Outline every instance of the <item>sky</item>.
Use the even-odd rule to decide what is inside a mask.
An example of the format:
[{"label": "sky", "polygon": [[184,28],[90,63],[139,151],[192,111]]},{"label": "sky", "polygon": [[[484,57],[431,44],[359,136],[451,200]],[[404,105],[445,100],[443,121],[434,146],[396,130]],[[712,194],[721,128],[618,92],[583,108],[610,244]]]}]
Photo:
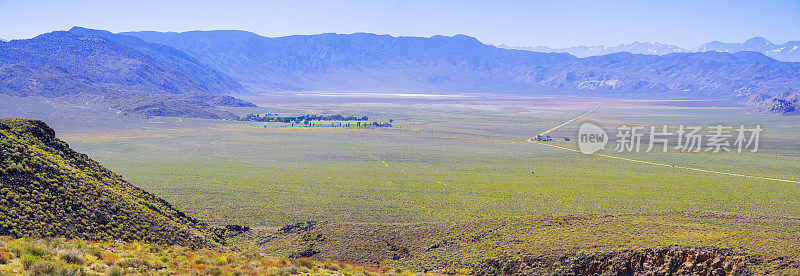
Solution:
[{"label": "sky", "polygon": [[142,30],[175,31],[236,29],[249,31],[266,36],[280,36],[301,34],[366,32],[399,36],[422,36],[466,34],[493,45],[566,47],[581,45],[603,45],[610,46],[637,41],[669,43],[690,49],[708,41],[740,42],[755,36],[762,36],[776,43],[800,39],[800,0],[762,0],[758,1],[720,0],[639,0],[635,1],[605,0],[480,1],[470,0],[437,1],[398,0],[310,1],[292,0],[254,1],[234,0],[216,1],[194,0],[141,0],[137,1],[81,0],[0,0],[0,38],[8,40],[27,38],[55,30],[67,30],[74,25],[117,32]]}]

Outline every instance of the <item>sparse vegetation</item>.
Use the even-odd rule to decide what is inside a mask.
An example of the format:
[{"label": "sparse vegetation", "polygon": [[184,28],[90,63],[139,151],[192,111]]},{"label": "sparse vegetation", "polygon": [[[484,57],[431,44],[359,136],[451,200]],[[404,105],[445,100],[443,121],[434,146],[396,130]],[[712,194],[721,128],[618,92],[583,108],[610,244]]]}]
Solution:
[{"label": "sparse vegetation", "polygon": [[260,251],[284,255],[296,255],[300,252],[315,252],[307,257],[318,261],[333,259],[374,266],[407,268],[416,271],[456,274],[460,273],[488,275],[507,274],[534,275],[549,275],[563,273],[570,275],[590,275],[608,273],[602,275],[632,275],[634,271],[642,273],[649,271],[661,275],[675,274],[679,269],[689,274],[707,275],[719,269],[724,273],[718,275],[763,274],[768,273],[794,275],[800,272],[800,234],[796,231],[800,226],[800,221],[792,218],[741,215],[709,212],[663,212],[659,213],[613,215],[550,215],[482,220],[404,224],[310,223],[273,230],[254,231],[241,240],[256,240]]},{"label": "sparse vegetation", "polygon": [[[102,241],[95,241],[75,239],[56,239],[59,243],[51,243],[41,239],[16,239],[6,236],[0,236],[0,253],[8,257],[7,263],[0,264],[0,275],[162,275],[181,275],[194,274],[217,275],[281,275],[288,274],[343,275],[385,275],[389,272],[379,269],[371,269],[346,263],[329,261],[319,262],[304,258],[296,259],[279,259],[248,251],[242,251],[229,247],[207,248],[200,249],[175,245],[169,246],[136,242]],[[35,249],[36,256],[28,252],[20,251],[21,255],[14,252],[14,248]],[[79,253],[86,257],[78,258]]]}]

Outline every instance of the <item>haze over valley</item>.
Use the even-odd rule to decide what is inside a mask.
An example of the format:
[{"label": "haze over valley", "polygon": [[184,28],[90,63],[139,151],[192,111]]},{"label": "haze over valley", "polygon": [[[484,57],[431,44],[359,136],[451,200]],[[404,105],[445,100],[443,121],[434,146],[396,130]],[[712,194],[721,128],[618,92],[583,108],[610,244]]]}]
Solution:
[{"label": "haze over valley", "polygon": [[[664,53],[660,55],[616,53],[580,58],[567,54],[504,49],[484,44],[470,36],[396,37],[366,33],[348,34],[327,34],[268,38],[244,31],[201,31],[180,33],[139,32],[115,34],[105,31],[75,27],[66,32],[58,31],[23,40],[16,40],[0,45],[3,78],[0,93],[14,97],[41,97],[45,100],[54,98],[76,105],[146,116],[167,116],[234,119],[233,115],[216,107],[224,106],[253,106],[230,95],[284,91],[448,93],[473,93],[539,95],[559,94],[637,98],[723,99],[742,104],[759,113],[793,114],[797,113],[800,64],[776,60],[746,48],[729,47],[728,52]],[[701,49],[722,50],[712,42]]]},{"label": "haze over valley", "polygon": [[0,275],[692,275],[800,275],[800,41],[800,3],[790,0],[610,1],[372,1],[366,0],[232,1],[8,1],[0,1],[0,54]]}]

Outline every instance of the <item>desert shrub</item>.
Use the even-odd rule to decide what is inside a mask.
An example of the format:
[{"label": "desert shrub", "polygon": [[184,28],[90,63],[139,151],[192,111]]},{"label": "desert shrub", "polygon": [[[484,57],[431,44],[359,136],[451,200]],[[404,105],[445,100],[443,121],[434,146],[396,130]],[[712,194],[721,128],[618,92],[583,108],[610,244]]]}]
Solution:
[{"label": "desert shrub", "polygon": [[316,268],[316,266],[314,262],[306,258],[300,258],[295,261],[295,262],[298,266],[303,267],[310,269],[312,269]]},{"label": "desert shrub", "polygon": [[34,276],[43,275],[73,276],[81,276],[86,274],[81,266],[75,265],[69,265],[63,266],[52,262],[44,261],[38,261],[31,267],[27,270],[26,275]]},{"label": "desert shrub", "polygon": [[115,254],[109,254],[105,256],[104,256],[103,260],[107,266],[114,266],[117,262],[119,260],[119,256]]},{"label": "desert shrub", "polygon": [[27,243],[22,246],[21,253],[14,252],[16,253],[14,254],[21,255],[26,253],[38,257],[44,256],[50,254],[50,251],[46,248],[37,244]]},{"label": "desert shrub", "polygon": [[217,265],[221,266],[226,264],[228,263],[228,259],[227,257],[223,255],[224,256],[219,256],[216,260]]},{"label": "desert shrub", "polygon": [[98,259],[96,256],[89,254],[85,254],[84,257],[85,264],[89,264],[90,265],[95,263],[99,260]]},{"label": "desert shrub", "polygon": [[79,251],[69,251],[62,254],[61,257],[62,260],[70,264],[76,264],[80,265],[84,264],[84,253]]},{"label": "desert shrub", "polygon": [[11,257],[9,252],[0,252],[0,264],[6,264],[10,261]]},{"label": "desert shrub", "polygon": [[75,265],[67,265],[59,268],[57,274],[60,276],[80,276],[87,275],[81,266]]},{"label": "desert shrub", "polygon": [[45,243],[46,243],[46,246],[53,248],[61,247],[63,244],[60,238],[48,238]]},{"label": "desert shrub", "polygon": [[138,268],[144,264],[144,263],[141,259],[137,258],[127,258],[119,261],[118,265],[125,268]]},{"label": "desert shrub", "polygon": [[259,257],[257,253],[248,250],[243,253],[244,257],[250,259],[255,259]]},{"label": "desert shrub", "polygon": [[87,245],[82,241],[77,241],[74,246],[75,246],[76,249],[83,249],[87,248]]},{"label": "desert shrub", "polygon": [[216,266],[211,266],[213,267],[208,267],[205,272],[206,272],[207,275],[211,275],[218,276],[222,275],[222,269]]},{"label": "desert shrub", "polygon": [[341,269],[338,265],[329,261],[324,263],[323,268],[328,270],[337,271]]},{"label": "desert shrub", "polygon": [[121,276],[125,274],[123,269],[121,269],[121,268],[116,266],[111,268],[107,271],[106,275],[111,276]]},{"label": "desert shrub", "polygon": [[27,270],[31,268],[39,259],[38,257],[28,253],[26,253],[22,256],[21,261],[22,264],[24,269]]},{"label": "desert shrub", "polygon": [[[283,271],[282,269],[274,268],[268,268],[266,271],[265,275],[272,276],[283,275]],[[287,274],[288,276],[288,273]]]},{"label": "desert shrub", "polygon": [[149,261],[145,262],[145,264],[148,268],[156,270],[162,269],[166,268],[166,265],[162,262],[158,260],[156,260],[151,262]]},{"label": "desert shrub", "polygon": [[22,245],[14,245],[8,250],[11,252],[15,255],[17,256],[21,256],[25,253],[26,253]]},{"label": "desert shrub", "polygon": [[103,258],[102,250],[98,248],[94,247],[88,250],[88,254],[95,256],[97,259],[102,260]]},{"label": "desert shrub", "polygon": [[57,275],[59,268],[58,266],[50,262],[42,261],[37,261],[28,268],[26,268],[26,275],[36,276],[41,275]]},{"label": "desert shrub", "polygon": [[281,260],[280,258],[278,262],[279,266],[281,266],[282,267],[287,265],[288,263],[289,262],[285,259],[281,258]]}]

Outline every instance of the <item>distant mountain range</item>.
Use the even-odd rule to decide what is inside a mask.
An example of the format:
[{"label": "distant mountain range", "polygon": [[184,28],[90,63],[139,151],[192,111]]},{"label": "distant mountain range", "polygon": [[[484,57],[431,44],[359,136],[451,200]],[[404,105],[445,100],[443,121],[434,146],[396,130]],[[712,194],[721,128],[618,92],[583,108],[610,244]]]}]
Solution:
[{"label": "distant mountain range", "polygon": [[74,28],[68,32],[61,31],[44,34],[31,39],[0,42],[0,93],[15,96],[67,97],[88,96],[118,111],[149,116],[175,116],[209,118],[236,118],[232,113],[216,109],[214,105],[252,106],[252,104],[234,99],[223,94],[245,91],[240,85],[229,77],[206,66],[180,51],[166,46],[149,43],[136,38],[80,28]]},{"label": "distant mountain range", "polygon": [[[737,98],[762,111],[785,113],[790,110],[763,106],[775,97],[798,91],[800,87],[800,63],[781,62],[755,52],[725,53],[721,52],[677,53],[650,55],[619,53],[582,58],[563,53],[549,53],[504,49],[484,44],[469,36],[396,37],[363,33],[349,34],[327,34],[270,38],[243,31],[197,31],[182,33],[139,32],[123,33],[149,42],[166,45],[179,49],[241,82],[245,87],[253,91],[290,90],[357,91],[407,91],[535,93],[545,91],[577,91],[584,94],[625,94],[637,97],[654,97],[660,95]],[[674,47],[666,45],[657,45],[662,53]]]},{"label": "distant mountain range", "polygon": [[800,62],[800,41],[792,41],[782,44],[775,44],[762,37],[756,37],[748,40],[743,43],[725,43],[716,41],[710,42],[700,46],[696,51],[714,51],[731,53],[745,51],[752,51],[762,53],[777,60],[795,62]]},{"label": "distant mountain range", "polygon": [[485,44],[469,36],[398,37],[365,33],[304,35],[270,38],[243,31],[197,31],[180,33],[134,32],[115,34],[104,31],[76,27],[67,32],[52,32],[32,39],[0,42],[0,93],[17,96],[68,97],[75,95],[91,95],[118,111],[151,116],[176,116],[210,118],[234,118],[233,114],[218,110],[214,106],[248,106],[252,105],[226,95],[234,93],[272,91],[310,91],[435,92],[453,93],[468,92],[529,94],[558,92],[591,95],[617,95],[640,98],[660,97],[727,98],[742,101],[760,112],[796,114],[798,109],[797,93],[800,89],[800,63],[781,62],[757,52],[710,52],[666,53],[677,49],[670,45],[641,43],[620,48],[640,47],[658,55],[617,53],[581,58],[565,53],[548,53],[500,48]]},{"label": "distant mountain range", "polygon": [[489,92],[505,87],[508,91],[523,88],[528,92],[544,87],[529,76],[520,76],[538,66],[547,66],[575,58],[565,54],[548,54],[501,49],[481,43],[477,39],[463,35],[450,37],[436,36],[430,38],[414,37],[396,37],[363,33],[345,35],[335,34],[305,35],[271,38],[241,31],[211,31],[205,32],[171,33],[141,32],[124,34],[141,38],[145,41],[167,45],[181,50],[203,62],[233,77],[252,91],[264,91],[285,90],[292,91],[315,90],[342,91],[432,91],[458,92],[474,90]]},{"label": "distant mountain range", "polygon": [[713,41],[699,46],[694,49],[689,50],[673,45],[659,43],[637,42],[629,44],[621,44],[617,46],[581,46],[562,48],[552,48],[544,46],[526,47],[515,47],[504,45],[497,46],[501,48],[524,50],[549,53],[568,53],[578,57],[586,57],[603,55],[622,52],[627,52],[637,54],[662,55],[673,53],[679,53],[702,52],[711,51],[733,53],[745,51],[749,51],[758,52],[780,61],[796,62],[800,62],[800,41],[790,41],[784,44],[775,44],[762,37],[754,37],[742,43],[725,43],[717,41]]},{"label": "distant mountain range", "polygon": [[587,57],[604,55],[616,53],[627,52],[635,54],[658,55],[662,55],[674,53],[685,53],[689,51],[673,45],[658,43],[636,42],[629,44],[621,44],[617,46],[607,47],[609,46],[579,46],[564,48],[551,48],[546,46],[524,47],[513,47],[505,45],[497,46],[506,49],[513,49],[547,53],[568,53],[577,57]]}]

